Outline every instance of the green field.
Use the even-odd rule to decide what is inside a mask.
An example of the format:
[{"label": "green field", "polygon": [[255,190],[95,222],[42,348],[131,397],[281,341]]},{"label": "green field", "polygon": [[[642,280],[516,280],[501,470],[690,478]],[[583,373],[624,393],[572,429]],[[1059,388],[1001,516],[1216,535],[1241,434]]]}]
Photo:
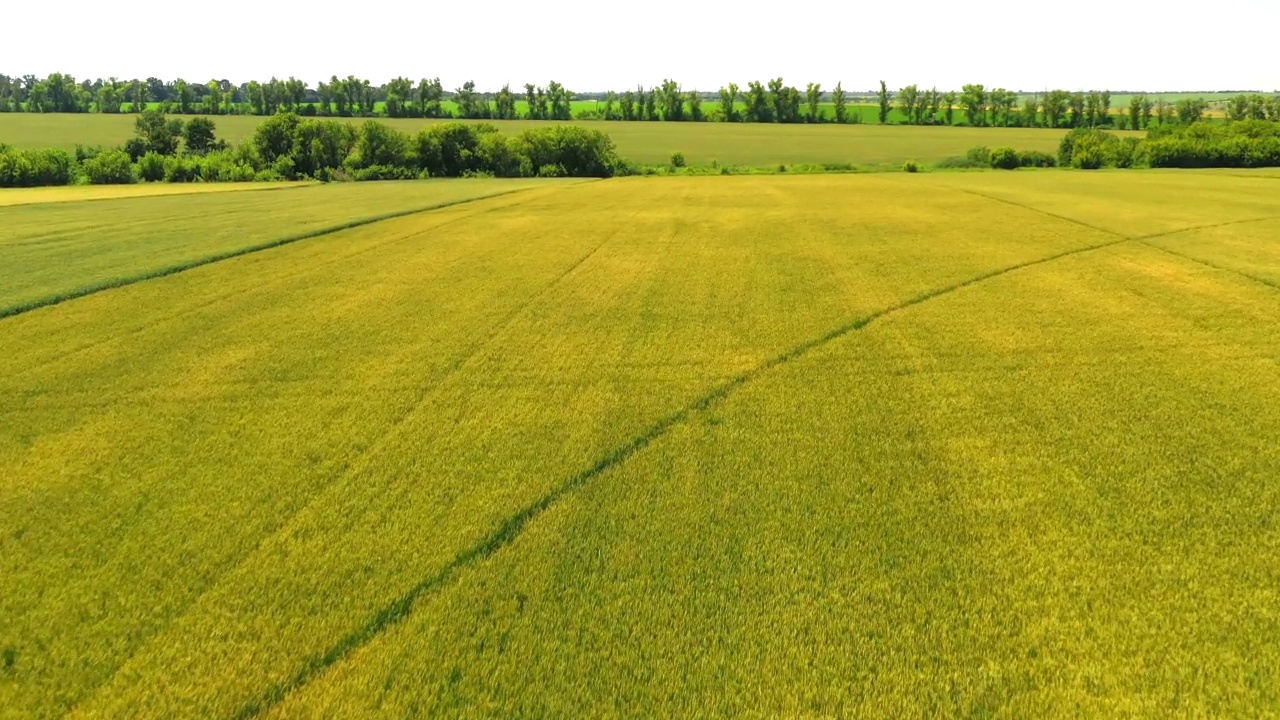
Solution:
[{"label": "green field", "polygon": [[[599,717],[1269,717],[1280,707],[1280,199],[1276,176],[1243,172],[1052,172],[637,178],[555,184],[498,181],[361,184],[111,200],[35,202],[0,207],[5,302],[115,277],[128,284],[0,318],[0,718]],[[144,280],[152,255],[172,262],[305,233],[315,236]],[[329,233],[346,221],[456,203]],[[45,284],[14,294],[10,284],[31,275]]]},{"label": "green field", "polygon": [[[852,163],[859,166],[898,165],[909,159],[929,163],[953,156],[962,156],[969,148],[980,145],[1055,152],[1065,131],[1040,129],[848,125],[788,125],[731,123],[592,122],[587,125],[610,134],[623,158],[637,163],[666,164],[673,152],[682,152],[689,163],[758,166],[805,163]],[[0,114],[0,141],[18,147],[60,147],[71,151],[77,145],[119,145],[134,134],[134,117],[129,115],[65,114]],[[215,117],[219,137],[238,142],[250,137],[263,118],[252,116]],[[405,132],[415,132],[437,121],[418,119],[378,119]],[[517,120],[497,123],[504,132],[514,133],[553,122]]]}]

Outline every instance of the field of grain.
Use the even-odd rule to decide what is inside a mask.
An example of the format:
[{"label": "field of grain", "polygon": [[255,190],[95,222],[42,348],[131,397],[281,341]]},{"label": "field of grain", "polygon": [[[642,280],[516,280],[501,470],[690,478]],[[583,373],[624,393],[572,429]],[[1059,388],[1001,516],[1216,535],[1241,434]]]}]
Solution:
[{"label": "field of grain", "polygon": [[[629,179],[560,184],[479,183],[450,197],[470,201],[346,228],[0,318],[0,718],[145,718],[753,716],[1266,716],[1280,709],[1280,312],[1280,208],[1274,176],[1151,171]],[[407,183],[24,205],[0,213],[44,212],[47,227],[109,226],[103,264],[124,276],[138,271],[129,247],[194,252],[211,218],[241,223],[254,244],[300,232],[308,209],[318,227],[404,208],[417,187],[428,205],[443,198],[439,185]],[[24,275],[74,276],[51,242],[47,252],[6,259]]]},{"label": "field of grain", "polygon": [[[642,164],[666,164],[673,152],[682,152],[691,165],[709,165],[714,161],[722,165],[761,166],[804,163],[852,163],[859,166],[898,165],[908,160],[930,163],[961,154],[977,145],[1055,152],[1065,131],[1040,129],[852,125],[790,125],[733,123],[589,122],[585,125],[609,133],[623,158]],[[134,134],[134,115],[0,114],[0,141],[16,147],[58,147],[73,151],[76,145],[118,146]],[[251,116],[214,117],[218,136],[236,143],[249,137],[264,118]],[[405,132],[416,132],[438,120],[417,119],[378,120]],[[505,132],[514,133],[554,122],[518,120],[496,123]]]}]

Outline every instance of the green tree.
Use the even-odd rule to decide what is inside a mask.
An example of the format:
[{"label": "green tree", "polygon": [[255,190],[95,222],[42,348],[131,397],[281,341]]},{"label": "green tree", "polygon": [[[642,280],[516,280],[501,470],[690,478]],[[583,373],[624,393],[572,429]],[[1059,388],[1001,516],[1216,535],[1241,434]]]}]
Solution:
[{"label": "green tree", "polygon": [[947,91],[943,96],[944,118],[946,125],[950,126],[954,124],[954,109],[958,99],[956,91]]},{"label": "green tree", "polygon": [[194,92],[189,83],[182,79],[175,80],[175,88],[178,105],[178,112],[181,114],[188,114],[192,112],[194,104]]},{"label": "green tree", "polygon": [[986,124],[986,113],[988,101],[988,95],[984,85],[980,84],[966,84],[962,88],[960,103],[964,109],[970,125],[978,126]]},{"label": "green tree", "polygon": [[510,88],[509,83],[504,85],[495,97],[495,107],[494,116],[499,119],[504,119],[508,120],[516,118],[516,102],[515,97]]},{"label": "green tree", "polygon": [[469,80],[461,87],[454,90],[454,100],[458,107],[458,112],[461,118],[475,119],[483,117],[480,100],[475,90],[475,82]]},{"label": "green tree", "polygon": [[844,125],[847,121],[847,96],[842,87],[842,82],[838,82],[831,94],[834,108],[834,118],[836,123]]},{"label": "green tree", "polygon": [[701,104],[703,99],[696,89],[688,91],[686,95],[687,117],[690,121],[699,122],[705,120]]},{"label": "green tree", "polygon": [[821,85],[818,83],[808,83],[806,90],[806,120],[810,123],[816,123],[821,121],[820,111],[820,105],[822,94]]},{"label": "green tree", "polygon": [[1034,95],[1025,99],[1021,114],[1021,124],[1026,127],[1034,127],[1039,125],[1039,107],[1038,96]]},{"label": "green tree", "polygon": [[158,111],[152,110],[146,110],[135,120],[135,130],[144,147],[144,152],[155,152],[162,155],[174,155],[178,150],[180,141],[182,137],[184,124],[180,119],[170,118]]},{"label": "green tree", "polygon": [[391,80],[387,85],[384,105],[387,116],[393,118],[408,117],[413,106],[413,82],[406,77],[398,77]]},{"label": "green tree", "polygon": [[132,83],[132,91],[130,96],[131,104],[131,110],[135,113],[141,113],[146,110],[149,96],[149,89],[146,83],[135,79]]},{"label": "green tree", "polygon": [[679,84],[671,79],[664,79],[659,89],[658,100],[662,113],[663,119],[669,121],[680,121],[684,119],[684,105],[685,97]]},{"label": "green tree", "polygon": [[195,117],[186,123],[183,132],[186,150],[195,154],[204,154],[217,146],[215,131],[215,123],[207,117]]},{"label": "green tree", "polygon": [[636,108],[636,97],[634,91],[628,90],[621,95],[619,103],[619,107],[621,119],[625,121],[632,121],[637,119]]},{"label": "green tree", "polygon": [[1129,124],[1132,129],[1137,130],[1142,126],[1141,121],[1143,114],[1143,108],[1145,104],[1145,96],[1140,94],[1135,94],[1130,97],[1129,112]]},{"label": "green tree", "polygon": [[880,124],[887,124],[891,107],[892,94],[887,89],[885,81],[881,80],[878,95],[879,112],[878,116]]},{"label": "green tree", "polygon": [[1065,115],[1070,101],[1070,94],[1063,90],[1053,90],[1046,93],[1043,103],[1043,109],[1046,126],[1052,128],[1060,127],[1062,119]]},{"label": "green tree", "polygon": [[745,96],[746,104],[745,112],[747,121],[761,123],[773,121],[773,113],[770,106],[767,92],[762,84],[756,81],[750,81],[748,85],[748,89]]},{"label": "green tree", "polygon": [[912,84],[902,88],[897,92],[898,106],[899,112],[906,118],[906,122],[910,124],[915,124],[917,115],[916,111],[919,100],[919,91],[916,85]]},{"label": "green tree", "polygon": [[719,109],[720,115],[725,122],[735,122],[739,120],[739,114],[736,107],[739,94],[739,86],[735,83],[729,83],[727,87],[723,87],[718,91],[719,99]]},{"label": "green tree", "polygon": [[206,85],[206,94],[202,103],[202,111],[207,114],[214,115],[221,113],[222,109],[222,89],[220,83],[214,80],[210,80]]},{"label": "green tree", "polygon": [[1204,112],[1207,108],[1207,104],[1202,98],[1185,98],[1177,103],[1176,112],[1178,119],[1182,124],[1189,125],[1201,120]]},{"label": "green tree", "polygon": [[526,83],[524,86],[525,91],[526,113],[527,118],[532,119],[540,119],[537,114],[537,89],[534,84]]},{"label": "green tree", "polygon": [[930,124],[936,124],[942,101],[942,93],[939,92],[936,87],[933,87],[922,94],[922,103],[918,104],[923,106],[923,115],[922,122],[926,121]]},{"label": "green tree", "polygon": [[102,84],[97,93],[97,106],[98,112],[108,114],[120,114],[124,99],[124,84],[112,77]]},{"label": "green tree", "polygon": [[1070,94],[1069,107],[1069,120],[1071,127],[1075,128],[1082,127],[1084,123],[1085,97],[1082,92],[1075,92]]}]

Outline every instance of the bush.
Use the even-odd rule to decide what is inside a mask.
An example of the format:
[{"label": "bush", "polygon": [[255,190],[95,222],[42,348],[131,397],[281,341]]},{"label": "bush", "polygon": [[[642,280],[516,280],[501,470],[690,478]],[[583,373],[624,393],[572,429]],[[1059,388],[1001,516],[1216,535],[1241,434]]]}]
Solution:
[{"label": "bush", "polygon": [[[354,147],[345,164],[355,170],[377,167],[386,168],[412,168],[415,177],[418,169],[412,153],[409,136],[380,122],[370,120],[361,125],[357,132]],[[288,173],[282,173],[285,177],[289,177]]]},{"label": "bush", "polygon": [[418,178],[418,174],[413,168],[398,166],[375,165],[369,167],[352,170],[354,179],[361,181],[396,180],[409,180]]},{"label": "bush", "polygon": [[974,163],[975,167],[991,167],[991,153],[990,149],[984,146],[978,146],[968,150],[965,157],[968,161]]},{"label": "bush", "polygon": [[670,158],[670,165],[674,168],[681,168],[686,167],[686,160],[682,152],[676,151],[678,152],[673,152]]},{"label": "bush", "polygon": [[119,184],[130,184],[136,182],[135,168],[128,153],[123,150],[110,150],[98,154],[82,163],[82,168],[90,183],[96,185]]},{"label": "bush", "polygon": [[612,140],[604,132],[579,126],[557,125],[527,130],[521,133],[513,140],[516,151],[529,160],[529,166],[541,168],[546,165],[558,165],[568,177],[612,177],[619,163]]},{"label": "bush", "polygon": [[7,149],[0,152],[0,187],[26,187],[68,185],[76,181],[75,160],[69,153],[61,150],[17,150]]},{"label": "bush", "polygon": [[165,179],[165,157],[156,152],[148,152],[137,160],[137,168],[139,177],[142,181],[149,182],[158,182]]},{"label": "bush", "polygon": [[979,162],[967,157],[959,157],[953,156],[943,159],[935,164],[936,168],[951,169],[966,169],[989,168],[989,161],[986,163]]},{"label": "bush", "polygon": [[903,167],[904,172],[910,173],[914,173],[918,172],[918,166],[915,160],[908,160]]},{"label": "bush", "polygon": [[1024,167],[1047,168],[1056,166],[1056,159],[1050,154],[1040,151],[1024,151],[1019,154],[1019,166]]},{"label": "bush", "polygon": [[566,173],[563,167],[557,164],[547,164],[542,166],[538,170],[538,177],[551,178],[565,177]]},{"label": "bush", "polygon": [[992,169],[1014,170],[1021,166],[1021,160],[1016,150],[1009,147],[999,147],[989,153],[989,164]]},{"label": "bush", "polygon": [[174,183],[183,183],[195,181],[199,176],[199,166],[190,159],[182,156],[168,156],[164,161],[165,173],[164,177],[167,182]]}]

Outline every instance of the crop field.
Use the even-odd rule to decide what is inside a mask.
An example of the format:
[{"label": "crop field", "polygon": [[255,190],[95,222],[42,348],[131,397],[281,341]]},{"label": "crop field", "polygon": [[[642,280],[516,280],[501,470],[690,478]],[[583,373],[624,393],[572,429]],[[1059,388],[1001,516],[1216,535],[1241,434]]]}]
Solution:
[{"label": "crop field", "polygon": [[[632,178],[592,182],[348,184],[254,192],[48,202],[0,208],[5,305],[101,283],[104,289],[0,317],[0,718],[645,717],[1265,717],[1280,706],[1280,202],[1276,177],[1244,172],[1051,172]],[[234,248],[241,253],[154,278],[151,268]],[[405,212],[343,230],[342,223]]]},{"label": "crop field", "polygon": [[[1066,131],[1041,129],[852,125],[789,125],[732,123],[594,122],[585,125],[606,132],[614,141],[621,157],[643,164],[666,164],[673,152],[682,152],[689,163],[757,166],[804,163],[851,163],[861,166],[898,165],[909,159],[927,163],[958,155],[977,145],[1055,152]],[[58,147],[72,151],[77,144],[118,146],[134,134],[134,115],[0,114],[0,141],[16,147]],[[237,143],[249,137],[264,118],[251,116],[214,117],[218,136]],[[378,119],[401,131],[416,132],[439,120]],[[518,120],[495,123],[505,132],[513,133],[554,122]]]}]

